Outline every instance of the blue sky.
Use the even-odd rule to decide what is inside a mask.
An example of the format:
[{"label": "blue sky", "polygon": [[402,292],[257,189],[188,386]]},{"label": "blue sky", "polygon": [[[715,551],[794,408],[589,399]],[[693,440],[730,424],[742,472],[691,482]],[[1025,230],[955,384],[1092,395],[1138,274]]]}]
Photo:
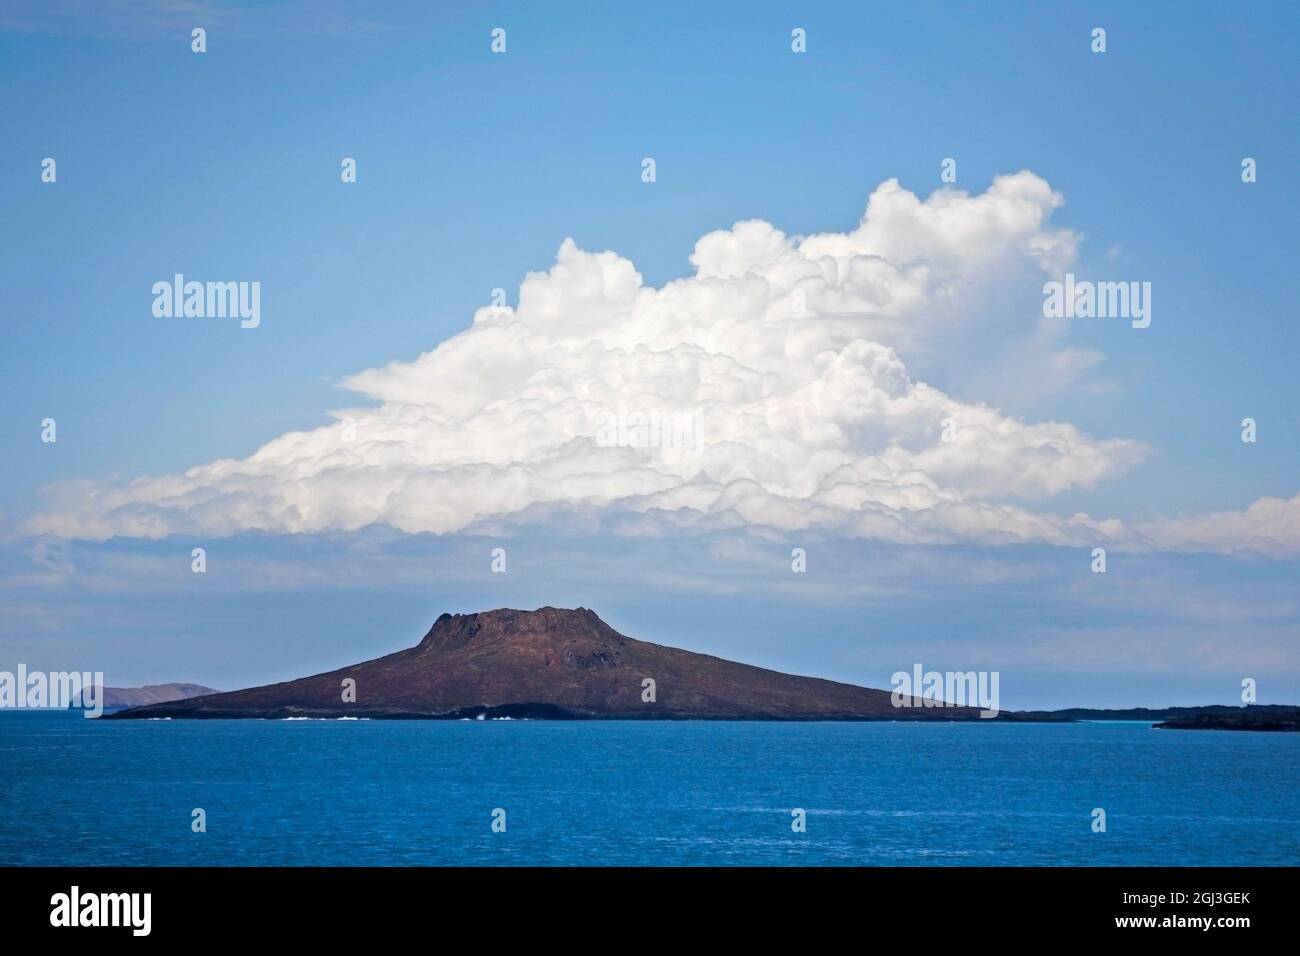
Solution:
[{"label": "blue sky", "polygon": [[[837,533],[718,529],[635,537],[568,526],[405,534],[381,527],[290,534],[244,527],[230,534],[48,538],[23,529],[50,486],[76,479],[111,485],[249,454],[280,434],[327,424],[329,410],[365,403],[338,386],[348,375],[415,358],[464,329],[498,286],[515,306],[524,274],[551,268],[562,239],[631,259],[649,287],[692,274],[691,251],[704,234],[758,217],[793,235],[853,230],[873,190],[891,177],[922,199],[938,188],[941,159],[958,159],[958,188],[979,195],[1000,175],[1030,169],[1066,199],[1051,221],[1082,236],[1073,272],[1153,283],[1153,327],[1075,323],[1063,345],[1105,353],[1086,376],[1055,389],[956,334],[905,357],[913,378],[1026,421],[1068,421],[1092,437],[1134,439],[1150,451],[1116,478],[1066,488],[1037,509],[1140,521],[1229,510],[1300,493],[1295,306],[1285,281],[1297,248],[1295,10],[1281,3],[1236,11],[1209,4],[989,5],[658,5],[208,4],[207,14],[174,16],[151,5],[15,4],[0,17],[0,235],[7,346],[0,354],[0,601],[0,666],[103,667],[112,683],[189,679],[223,687],[285,678],[410,644],[443,609],[587,604],[626,633],[790,670],[877,685],[915,660],[941,667],[1001,667],[1007,706],[1233,701],[1240,676],[1261,677],[1261,700],[1300,700],[1298,556],[1194,553],[1155,548],[1115,557],[1105,579],[1086,576],[1087,547],[880,542]],[[263,326],[154,319],[149,287],[173,274],[262,282]],[[1033,328],[1037,282],[997,283],[975,304],[970,321]],[[504,533],[511,539],[511,573],[490,576],[484,555]],[[808,580],[789,580],[789,548],[814,540]],[[189,575],[191,546],[215,555],[206,578]],[[207,26],[208,53],[190,52],[190,27]],[[358,183],[339,183],[342,156],[357,158]],[[58,444],[39,443],[39,422],[57,418]],[[507,29],[508,53],[489,53],[489,30]],[[1260,423],[1256,445],[1238,440],[1243,416]],[[1241,183],[1241,157],[1258,160],[1259,182]],[[808,53],[790,53],[791,28],[807,29]],[[44,156],[58,159],[58,183],[39,180]],[[1093,27],[1107,29],[1107,53],[1089,51]],[[642,157],[656,158],[657,182],[640,181]]]}]

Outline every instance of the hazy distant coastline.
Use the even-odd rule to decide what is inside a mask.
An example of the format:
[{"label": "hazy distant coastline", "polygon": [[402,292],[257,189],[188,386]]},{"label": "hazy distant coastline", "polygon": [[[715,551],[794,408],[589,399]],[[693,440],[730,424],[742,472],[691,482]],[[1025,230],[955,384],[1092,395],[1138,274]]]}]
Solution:
[{"label": "hazy distant coastline", "polygon": [[[120,709],[184,700],[202,696],[220,693],[218,690],[195,683],[167,683],[137,687],[102,687],[102,707]],[[82,700],[73,702],[74,707],[82,706]]]}]

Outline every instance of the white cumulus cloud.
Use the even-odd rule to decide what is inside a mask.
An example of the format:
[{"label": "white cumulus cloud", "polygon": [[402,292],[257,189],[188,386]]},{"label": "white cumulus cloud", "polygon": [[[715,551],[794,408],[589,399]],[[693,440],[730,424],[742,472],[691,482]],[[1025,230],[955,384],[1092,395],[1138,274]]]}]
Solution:
[{"label": "white cumulus cloud", "polygon": [[[356,373],[343,384],[373,404],[337,411],[330,425],[282,435],[244,459],[217,460],[178,474],[113,485],[81,483],[53,488],[46,508],[26,524],[31,533],[83,538],[348,530],[383,523],[408,532],[446,533],[563,515],[615,520],[622,530],[719,527],[810,528],[903,542],[1024,541],[1076,544],[1124,536],[1121,522],[1045,513],[1032,503],[1074,488],[1088,488],[1133,466],[1145,452],[1134,440],[1091,437],[1066,422],[1026,422],[984,405],[959,400],[911,376],[902,356],[940,340],[981,292],[1023,269],[1055,274],[1071,261],[1079,237],[1048,222],[1061,199],[1040,176],[1025,172],[1000,177],[980,196],[944,188],[923,201],[892,180],[877,187],[856,230],[795,238],[758,219],[702,236],[690,259],[695,273],[657,288],[646,286],[632,262],[612,252],[587,252],[565,239],[551,268],[523,279],[516,307],[480,308],[470,327],[418,358]],[[1082,353],[1059,360],[1085,365],[1098,359]]]}]

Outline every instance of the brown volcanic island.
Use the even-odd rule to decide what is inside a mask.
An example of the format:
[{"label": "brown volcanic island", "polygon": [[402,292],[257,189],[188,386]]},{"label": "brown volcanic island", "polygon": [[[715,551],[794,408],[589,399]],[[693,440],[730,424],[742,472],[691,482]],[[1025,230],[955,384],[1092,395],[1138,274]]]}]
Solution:
[{"label": "brown volcanic island", "polygon": [[[894,708],[889,692],[782,673],[629,638],[613,630],[591,610],[544,607],[534,612],[504,609],[465,615],[442,614],[417,646],[370,661],[284,683],[133,708],[108,715],[106,719],[153,718],[271,718],[306,717],[438,718],[493,717],[660,719],[892,720],[904,719],[979,719],[977,708]],[[355,702],[344,702],[344,680],[355,680]],[[643,680],[654,680],[655,701],[643,701]]]}]

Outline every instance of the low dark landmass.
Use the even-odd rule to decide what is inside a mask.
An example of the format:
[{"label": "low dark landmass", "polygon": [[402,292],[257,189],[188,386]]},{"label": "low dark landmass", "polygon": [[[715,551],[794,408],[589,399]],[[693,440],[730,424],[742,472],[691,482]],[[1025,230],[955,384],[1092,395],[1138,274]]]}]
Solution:
[{"label": "low dark landmass", "polygon": [[1228,721],[1248,717],[1252,720],[1259,720],[1268,716],[1294,719],[1300,708],[1292,705],[1253,705],[1247,706],[1205,705],[1188,707],[1108,709],[1074,708],[1051,711],[1039,711],[1023,712],[1030,717],[1040,717],[1050,715],[1073,721],[1108,720],[1126,720],[1152,722],[1180,721],[1203,717]]},{"label": "low dark landmass", "polygon": [[[170,702],[220,693],[215,689],[192,683],[169,683],[131,688],[104,687],[102,704],[103,708],[128,708],[157,703]],[[74,701],[72,706],[79,708],[83,705],[83,701]]]},{"label": "low dark landmass", "polygon": [[1275,705],[1265,706],[1252,705],[1244,708],[1204,708],[1208,713],[1194,713],[1172,716],[1154,726],[1160,729],[1199,730],[1221,730],[1289,732],[1300,732],[1300,707]]},{"label": "low dark landmass", "polygon": [[[977,707],[894,707],[890,692],[814,678],[795,676],[630,638],[616,632],[590,610],[545,608],[534,611],[500,610],[464,615],[442,614],[417,646],[371,661],[284,683],[134,708],[108,715],[104,719],[351,717],[402,719],[527,718],[567,719],[888,720],[980,720]],[[346,699],[349,680],[355,689],[354,700]],[[999,719],[1051,719],[1005,715]]]}]

